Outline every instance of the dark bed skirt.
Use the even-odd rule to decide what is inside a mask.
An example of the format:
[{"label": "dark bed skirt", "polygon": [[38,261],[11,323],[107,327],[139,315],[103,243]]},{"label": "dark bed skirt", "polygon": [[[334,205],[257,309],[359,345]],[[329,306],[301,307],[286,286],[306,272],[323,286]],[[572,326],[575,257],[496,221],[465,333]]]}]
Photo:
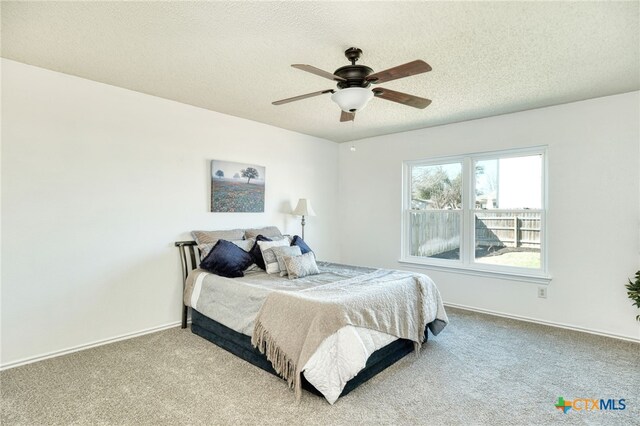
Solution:
[{"label": "dark bed skirt", "polygon": [[[191,328],[192,332],[212,342],[218,346],[264,370],[279,377],[266,357],[251,345],[251,337],[235,331],[219,323],[192,309],[192,323]],[[413,351],[413,342],[403,339],[398,339],[373,353],[369,358],[364,369],[360,372],[346,384],[341,394],[343,396]],[[321,396],[320,392],[308,382],[302,373],[302,388]],[[425,342],[429,334],[425,329]]]}]

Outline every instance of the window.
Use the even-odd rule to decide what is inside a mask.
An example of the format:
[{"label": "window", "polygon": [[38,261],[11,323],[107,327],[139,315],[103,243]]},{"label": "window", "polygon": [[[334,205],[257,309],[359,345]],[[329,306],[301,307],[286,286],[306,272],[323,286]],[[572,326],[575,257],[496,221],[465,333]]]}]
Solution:
[{"label": "window", "polygon": [[541,148],[466,155],[441,159],[405,162],[405,180],[402,261],[446,268],[454,268],[487,273],[496,273],[546,279],[545,245],[545,173],[546,150]]}]

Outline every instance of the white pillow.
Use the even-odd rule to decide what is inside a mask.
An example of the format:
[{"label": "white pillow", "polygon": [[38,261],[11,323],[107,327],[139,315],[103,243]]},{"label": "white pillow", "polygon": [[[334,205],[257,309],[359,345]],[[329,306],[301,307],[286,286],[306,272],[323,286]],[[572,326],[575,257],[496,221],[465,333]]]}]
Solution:
[{"label": "white pillow", "polygon": [[268,274],[278,273],[280,271],[277,260],[276,256],[272,249],[274,247],[280,247],[289,245],[288,239],[280,239],[282,240],[270,241],[259,241],[257,242],[260,248],[265,264],[265,269]]}]

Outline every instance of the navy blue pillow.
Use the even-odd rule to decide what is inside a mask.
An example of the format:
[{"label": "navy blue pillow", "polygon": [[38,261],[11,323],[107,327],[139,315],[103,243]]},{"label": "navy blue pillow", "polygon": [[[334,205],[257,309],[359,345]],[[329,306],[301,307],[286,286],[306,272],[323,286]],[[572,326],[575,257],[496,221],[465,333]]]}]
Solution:
[{"label": "navy blue pillow", "polygon": [[297,235],[295,235],[292,240],[291,245],[292,246],[298,246],[300,249],[302,254],[305,254],[312,251],[309,246],[305,243],[303,239]]},{"label": "navy blue pillow", "polygon": [[247,252],[231,242],[224,240],[219,240],[200,264],[200,268],[207,270],[213,273],[224,277],[233,278],[244,276],[244,270],[254,263],[253,257]]},{"label": "navy blue pillow", "polygon": [[273,241],[269,238],[265,237],[262,235],[258,235],[256,238],[256,242],[249,252],[252,257],[253,261],[256,265],[264,270],[266,268],[262,253],[259,246],[257,242],[260,241]]}]

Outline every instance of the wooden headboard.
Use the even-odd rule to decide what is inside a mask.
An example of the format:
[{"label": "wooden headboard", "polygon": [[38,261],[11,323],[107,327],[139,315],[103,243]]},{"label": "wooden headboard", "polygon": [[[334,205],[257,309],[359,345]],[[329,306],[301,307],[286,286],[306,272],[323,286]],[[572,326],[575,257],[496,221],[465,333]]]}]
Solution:
[{"label": "wooden headboard", "polygon": [[[183,294],[184,292],[187,277],[190,272],[198,267],[200,258],[200,254],[196,241],[179,241],[174,244],[179,249],[182,268],[183,275],[182,276]],[[187,323],[188,308],[183,302],[182,313],[182,328],[187,328]]]}]

